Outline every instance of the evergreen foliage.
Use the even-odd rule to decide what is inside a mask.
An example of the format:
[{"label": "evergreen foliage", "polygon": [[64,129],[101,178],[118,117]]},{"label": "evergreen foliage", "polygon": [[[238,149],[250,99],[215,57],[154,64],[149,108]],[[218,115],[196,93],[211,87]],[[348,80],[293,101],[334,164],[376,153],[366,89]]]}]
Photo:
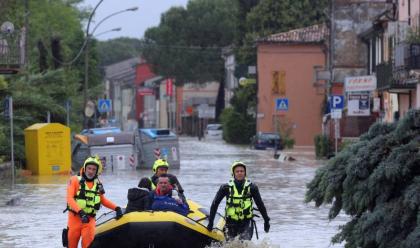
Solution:
[{"label": "evergreen foliage", "polygon": [[333,239],[334,243],[346,241],[345,248],[374,248],[378,247],[401,248],[417,247],[420,242],[420,198],[419,194],[420,182],[420,110],[410,110],[402,120],[395,124],[386,124],[378,123],[372,126],[367,133],[360,137],[360,141],[346,147],[334,158],[329,161],[327,165],[318,169],[315,176],[307,186],[306,202],[314,201],[316,206],[332,203],[329,214],[330,219],[334,218],[342,211],[352,219],[342,227],[340,231]]},{"label": "evergreen foliage", "polygon": [[[292,0],[237,0],[238,7],[240,11],[238,17],[237,22],[246,24],[238,26],[240,27],[236,41],[237,50],[236,55],[239,64],[243,64],[252,65],[256,64],[256,54],[255,43],[256,39],[272,34],[281,32],[285,32],[293,29],[300,28],[324,22],[325,18],[324,10],[327,8],[328,0],[313,1],[309,0],[302,0],[298,1]],[[248,11],[245,16],[243,11]]]},{"label": "evergreen foliage", "polygon": [[176,84],[181,85],[188,82],[197,83],[203,83],[214,80],[219,81],[224,75],[223,69],[224,62],[221,56],[221,49],[225,46],[230,45],[233,41],[235,29],[235,19],[236,7],[232,1],[218,0],[195,0],[188,3],[187,8],[179,7],[174,7],[162,14],[159,26],[146,30],[142,44],[142,54],[147,61],[153,65],[154,72],[165,77],[170,77],[176,79]]},{"label": "evergreen foliage", "polygon": [[103,68],[105,66],[122,61],[133,57],[140,56],[141,50],[141,44],[139,39],[124,37],[118,38],[105,41],[98,42],[96,50],[98,54],[99,64],[100,68]]},{"label": "evergreen foliage", "polygon": [[[72,104],[70,121],[72,131],[80,131],[82,103],[82,95],[84,72],[84,62],[80,57],[72,63],[65,63],[74,59],[81,48],[85,38],[82,23],[86,18],[88,12],[77,7],[82,0],[38,0],[29,2],[29,26],[27,39],[28,43],[28,66],[19,74],[6,76],[0,80],[0,99],[2,103],[6,95],[13,96],[14,111],[15,160],[24,162],[24,129],[33,124],[47,121],[47,112],[51,113],[51,122],[66,123],[65,101],[70,100]],[[17,1],[5,0],[0,2],[0,22],[9,21],[14,24],[16,32],[20,32],[24,24],[24,17],[26,13],[24,1]],[[0,155],[10,160],[10,133],[9,120],[0,117]],[[89,75],[89,86],[95,90],[100,85],[100,81],[95,50],[95,42],[93,39],[89,46],[92,48],[89,59],[90,70]],[[91,89],[89,93],[96,94]]]},{"label": "evergreen foliage", "polygon": [[314,137],[315,150],[316,158],[319,159],[324,158],[328,158],[330,154],[331,156],[332,150],[332,145],[330,141],[328,136],[319,134]]},{"label": "evergreen foliage", "polygon": [[223,130],[224,140],[230,143],[244,144],[248,144],[250,142],[250,138],[255,134],[255,116],[249,113],[255,113],[255,85],[250,85],[248,86],[242,86],[236,89],[233,97],[230,102],[232,106],[223,110],[221,117],[221,120],[223,124]]},{"label": "evergreen foliage", "polygon": [[[15,148],[15,158],[19,161],[23,161],[25,157],[24,150],[24,129],[35,123],[43,123],[47,122],[47,112],[50,112],[51,118],[51,122],[66,123],[66,118],[65,101],[73,98],[72,107],[76,109],[81,109],[82,104],[81,99],[77,97],[77,89],[78,85],[75,79],[75,73],[64,69],[50,71],[44,74],[34,74],[30,76],[28,81],[22,78],[10,85],[8,89],[0,92],[4,94],[12,95],[14,104],[14,126]],[[8,157],[10,153],[10,142],[8,138],[10,134],[9,120],[2,118],[0,120],[0,129],[4,134],[5,139],[0,139],[0,154]],[[71,114],[72,125],[71,126],[72,130],[79,129],[78,125],[81,121],[81,115],[76,111],[72,111]]]}]

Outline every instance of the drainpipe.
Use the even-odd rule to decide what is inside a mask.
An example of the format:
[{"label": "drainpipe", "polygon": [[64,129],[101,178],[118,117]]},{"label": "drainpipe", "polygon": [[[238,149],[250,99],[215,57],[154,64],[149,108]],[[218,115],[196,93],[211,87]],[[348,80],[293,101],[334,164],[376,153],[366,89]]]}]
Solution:
[{"label": "drainpipe", "polygon": [[411,0],[406,1],[408,2],[408,25],[411,26]]},{"label": "drainpipe", "polygon": [[[334,76],[334,51],[335,29],[335,9],[334,0],[330,0],[330,37],[329,52],[329,56],[328,65],[330,73],[330,79],[328,83],[327,92],[327,94],[328,100],[331,95],[331,89],[333,84]],[[338,148],[337,127],[339,130],[340,126],[340,120],[334,118],[334,131],[335,151],[335,155],[337,155],[338,149]]]},{"label": "drainpipe", "polygon": [[331,0],[330,3],[330,30],[329,49],[329,54],[327,62],[328,63],[328,67],[330,74],[330,80],[328,81],[327,92],[327,96],[329,97],[331,93],[331,89],[333,80],[334,79],[333,70],[334,69],[333,62],[334,56],[333,58],[334,50],[334,36],[335,32],[334,25],[334,0]]}]

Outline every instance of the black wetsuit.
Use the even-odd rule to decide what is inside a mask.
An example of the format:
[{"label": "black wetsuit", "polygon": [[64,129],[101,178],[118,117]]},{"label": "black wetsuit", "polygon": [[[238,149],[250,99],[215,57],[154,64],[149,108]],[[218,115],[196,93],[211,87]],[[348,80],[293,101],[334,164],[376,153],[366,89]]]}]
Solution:
[{"label": "black wetsuit", "polygon": [[151,193],[147,189],[139,188],[130,188],[127,193],[128,203],[125,212],[126,213],[137,211],[142,211],[150,209],[152,201],[151,197]]},{"label": "black wetsuit", "polygon": [[[231,239],[239,235],[239,239],[246,240],[251,240],[253,233],[253,223],[252,219],[246,219],[239,221],[234,220],[227,217],[226,219],[227,239]],[[229,195],[229,184],[223,184],[218,191],[212,203],[210,211],[209,222],[213,223],[218,207],[223,198],[227,198]],[[251,183],[250,188],[251,196],[266,223],[271,219],[268,216],[267,211],[263,202],[260,194],[257,185]],[[238,192],[242,192],[243,187],[245,180],[241,181],[234,180],[235,184],[238,190]]]}]

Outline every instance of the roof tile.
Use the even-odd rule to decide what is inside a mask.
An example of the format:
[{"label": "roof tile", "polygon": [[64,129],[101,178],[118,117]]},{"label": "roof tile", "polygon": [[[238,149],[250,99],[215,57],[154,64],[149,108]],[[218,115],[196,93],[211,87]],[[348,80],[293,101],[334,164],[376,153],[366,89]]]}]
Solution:
[{"label": "roof tile", "polygon": [[326,40],[329,34],[329,30],[325,24],[317,24],[312,26],[292,30],[285,32],[274,34],[258,39],[258,42],[267,43],[265,42],[271,43],[269,42],[276,43],[318,43],[322,42]]}]

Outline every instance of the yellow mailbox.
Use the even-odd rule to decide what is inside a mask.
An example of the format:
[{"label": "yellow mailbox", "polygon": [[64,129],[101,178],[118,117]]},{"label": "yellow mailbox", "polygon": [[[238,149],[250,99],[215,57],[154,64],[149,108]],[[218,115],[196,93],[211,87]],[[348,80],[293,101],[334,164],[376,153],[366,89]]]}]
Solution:
[{"label": "yellow mailbox", "polygon": [[71,151],[70,128],[58,123],[38,123],[30,126],[24,130],[25,142],[25,149],[27,168],[34,174],[41,175],[64,174],[70,173],[71,167]]}]

